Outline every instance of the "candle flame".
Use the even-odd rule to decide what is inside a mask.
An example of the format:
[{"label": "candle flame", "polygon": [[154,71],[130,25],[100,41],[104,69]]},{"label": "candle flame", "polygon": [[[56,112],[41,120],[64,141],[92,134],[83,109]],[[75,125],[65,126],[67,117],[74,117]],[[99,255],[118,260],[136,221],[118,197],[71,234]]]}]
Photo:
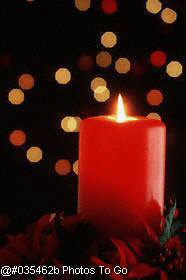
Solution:
[{"label": "candle flame", "polygon": [[121,96],[119,93],[118,100],[117,110],[116,117],[116,121],[120,123],[124,122],[126,118],[126,113],[125,113],[123,101]]}]

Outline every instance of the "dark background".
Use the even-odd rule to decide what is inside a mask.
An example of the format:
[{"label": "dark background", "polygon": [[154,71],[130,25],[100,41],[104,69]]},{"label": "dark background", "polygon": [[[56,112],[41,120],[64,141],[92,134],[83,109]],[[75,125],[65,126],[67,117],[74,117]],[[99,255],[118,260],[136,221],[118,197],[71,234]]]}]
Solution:
[{"label": "dark background", "polygon": [[[78,178],[73,172],[66,176],[58,176],[54,169],[55,162],[61,158],[66,158],[72,163],[78,159],[78,133],[65,133],[60,127],[60,122],[65,115],[79,116],[83,119],[88,116],[111,113],[111,105],[119,92],[124,93],[129,99],[132,105],[131,114],[140,115],[146,115],[152,111],[160,114],[167,127],[166,189],[166,197],[171,193],[175,193],[180,209],[186,210],[185,199],[186,195],[185,184],[185,160],[186,156],[185,145],[186,133],[185,129],[186,113],[184,74],[177,78],[171,78],[166,73],[166,66],[158,69],[152,66],[149,59],[151,53],[158,49],[163,50],[167,55],[167,62],[174,60],[180,61],[185,69],[185,57],[186,49],[184,45],[185,33],[186,4],[184,0],[170,1],[162,1],[163,7],[167,6],[174,9],[178,14],[178,20],[173,24],[164,24],[159,15],[152,15],[145,10],[145,1],[133,0],[118,1],[118,11],[112,15],[107,15],[102,12],[100,6],[100,1],[92,1],[91,9],[85,12],[77,11],[72,0],[60,0],[25,2],[27,1],[1,0],[0,5],[0,170],[0,210],[10,216],[12,227],[18,228],[37,218],[44,213],[65,209],[67,213],[75,213],[77,204]],[[132,70],[126,75],[119,75],[114,68],[114,63],[106,69],[101,68],[95,64],[91,70],[86,72],[79,69],[77,65],[78,58],[83,54],[91,55],[94,59],[99,52],[104,49],[100,42],[100,37],[106,31],[113,31],[118,37],[118,44],[108,51],[112,54],[113,61],[122,56],[129,58],[132,64]],[[24,73],[31,73],[35,79],[35,87],[29,91],[25,92],[26,100],[21,106],[14,106],[9,103],[7,97],[10,90],[18,87],[18,77]],[[91,80],[97,76],[101,76],[107,80],[112,97],[105,103],[98,103],[93,97],[90,87]],[[22,129],[27,134],[27,142],[23,147],[17,148],[9,143],[9,133],[15,129]],[[160,106],[154,107],[147,104],[146,99],[147,92],[154,88],[160,89],[164,95],[164,101]],[[61,67],[68,67],[72,74],[72,80],[67,86],[60,85],[54,80],[55,71]],[[43,160],[36,164],[31,164],[26,158],[26,151],[31,145],[40,147],[43,151]],[[135,73],[135,66],[140,69],[140,76]]]}]

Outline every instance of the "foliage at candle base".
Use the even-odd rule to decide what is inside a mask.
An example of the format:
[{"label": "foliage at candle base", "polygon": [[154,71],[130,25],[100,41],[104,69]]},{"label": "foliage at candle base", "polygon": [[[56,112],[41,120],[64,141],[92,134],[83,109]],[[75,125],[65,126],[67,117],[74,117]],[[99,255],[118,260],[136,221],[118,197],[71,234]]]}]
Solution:
[{"label": "foliage at candle base", "polygon": [[[34,224],[28,226],[24,232],[14,236],[4,234],[4,238],[0,249],[0,265],[28,265],[43,266],[54,265],[60,269],[61,275],[56,275],[51,279],[62,279],[66,280],[83,279],[109,280],[152,279],[159,279],[163,280],[170,279],[185,279],[186,271],[186,228],[180,218],[176,207],[176,203],[172,203],[171,207],[169,207],[166,216],[161,218],[164,220],[162,231],[162,235],[158,237],[144,220],[143,234],[141,239],[134,239],[129,242],[112,237],[105,236],[101,234],[87,221],[83,217],[79,215],[63,217],[63,213],[57,213],[43,216]],[[95,274],[82,275],[62,274],[63,265],[74,267],[87,267],[95,269]],[[128,275],[116,274],[113,270],[116,265],[128,269]],[[50,279],[45,275],[25,276],[21,275],[19,279]],[[112,273],[108,275],[104,274],[100,274],[99,266],[109,267]],[[9,279],[15,279],[15,277],[9,277]],[[1,229],[3,233],[2,220]]]}]

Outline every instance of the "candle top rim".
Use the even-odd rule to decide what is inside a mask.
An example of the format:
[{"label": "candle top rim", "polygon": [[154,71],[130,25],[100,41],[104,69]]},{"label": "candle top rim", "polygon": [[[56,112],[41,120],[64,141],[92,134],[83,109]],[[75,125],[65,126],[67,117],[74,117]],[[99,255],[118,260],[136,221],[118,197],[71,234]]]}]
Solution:
[{"label": "candle top rim", "polygon": [[135,124],[139,122],[142,123],[158,125],[160,126],[165,125],[163,121],[161,120],[155,119],[151,119],[144,116],[134,116],[126,117],[126,120],[122,122],[117,122],[116,117],[116,115],[101,115],[99,116],[94,116],[85,118],[83,121],[87,121],[88,122],[94,120],[100,122],[106,121],[112,123],[119,124],[117,125],[128,124]]}]

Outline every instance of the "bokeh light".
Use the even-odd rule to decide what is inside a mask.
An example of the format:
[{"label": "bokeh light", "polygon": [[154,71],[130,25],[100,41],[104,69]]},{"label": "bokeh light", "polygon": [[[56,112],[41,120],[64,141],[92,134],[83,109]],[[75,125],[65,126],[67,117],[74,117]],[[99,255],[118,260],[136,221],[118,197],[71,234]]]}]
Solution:
[{"label": "bokeh light", "polygon": [[112,32],[105,32],[101,37],[101,43],[104,47],[109,48],[110,48],[114,47],[117,43],[117,36]]},{"label": "bokeh light", "polygon": [[149,119],[154,119],[161,120],[161,117],[158,113],[152,112],[150,113],[145,117]]},{"label": "bokeh light", "polygon": [[106,102],[110,97],[110,93],[109,89],[104,86],[98,86],[94,91],[94,98],[99,102]]},{"label": "bokeh light", "polygon": [[83,12],[88,10],[90,8],[91,2],[90,0],[75,0],[75,6],[79,11],[83,11]]},{"label": "bokeh light", "polygon": [[92,56],[85,54],[83,55],[81,55],[78,60],[78,68],[83,71],[90,71],[92,68],[94,64],[94,60],[93,60]]},{"label": "bokeh light", "polygon": [[115,63],[115,68],[117,72],[121,74],[125,74],[130,71],[131,67],[130,61],[126,58],[119,58]]},{"label": "bokeh light", "polygon": [[118,5],[117,0],[102,0],[101,4],[101,8],[104,13],[107,14],[112,14],[116,12],[117,11]]},{"label": "bokeh light", "polygon": [[76,175],[78,175],[78,160],[74,162],[73,166],[73,170]]},{"label": "bokeh light", "polygon": [[19,105],[24,102],[24,94],[22,90],[20,89],[13,89],[9,92],[8,97],[9,102],[13,104],[14,105]]},{"label": "bokeh light", "polygon": [[96,63],[101,67],[105,68],[111,65],[112,61],[112,57],[109,52],[105,51],[103,51],[99,53],[96,57]]},{"label": "bokeh light", "polygon": [[92,91],[95,91],[96,88],[100,86],[108,87],[107,86],[107,82],[101,77],[98,77],[94,78],[91,82],[91,87]]},{"label": "bokeh light", "polygon": [[165,52],[158,50],[154,51],[150,56],[150,60],[153,66],[158,68],[161,67],[166,64],[167,57]]},{"label": "bokeh light", "polygon": [[66,132],[77,132],[79,131],[80,121],[81,123],[81,119],[82,118],[78,117],[67,116],[63,118],[61,122],[61,128]]},{"label": "bokeh light", "polygon": [[153,14],[156,14],[160,12],[162,8],[162,3],[158,0],[147,0],[146,5],[146,7],[147,11]]},{"label": "bokeh light", "polygon": [[28,74],[23,74],[19,77],[18,82],[19,86],[23,89],[26,90],[30,90],[34,85],[34,79],[32,75]]},{"label": "bokeh light", "polygon": [[31,147],[27,150],[27,151],[26,155],[28,160],[33,163],[35,163],[39,162],[42,158],[43,154],[42,150],[38,147],[33,146]]},{"label": "bokeh light", "polygon": [[11,144],[17,146],[22,146],[26,141],[26,137],[25,133],[21,130],[15,130],[10,133],[10,137],[9,139]]},{"label": "bokeh light", "polygon": [[55,74],[55,80],[60,84],[67,84],[71,79],[71,75],[70,71],[66,68],[61,68],[57,70]]},{"label": "bokeh light", "polygon": [[174,23],[177,19],[177,13],[173,10],[169,8],[164,8],[166,9],[162,10],[161,14],[161,18],[165,23],[170,24]]},{"label": "bokeh light", "polygon": [[167,65],[166,70],[167,74],[171,77],[178,77],[182,74],[183,70],[183,67],[181,63],[177,61],[172,61]]},{"label": "bokeh light", "polygon": [[71,170],[71,165],[69,161],[65,159],[62,159],[58,160],[55,164],[55,170],[58,175],[67,175]]},{"label": "bokeh light", "polygon": [[156,89],[154,89],[150,90],[147,94],[147,102],[152,106],[156,106],[160,105],[163,101],[163,95],[160,90]]}]

